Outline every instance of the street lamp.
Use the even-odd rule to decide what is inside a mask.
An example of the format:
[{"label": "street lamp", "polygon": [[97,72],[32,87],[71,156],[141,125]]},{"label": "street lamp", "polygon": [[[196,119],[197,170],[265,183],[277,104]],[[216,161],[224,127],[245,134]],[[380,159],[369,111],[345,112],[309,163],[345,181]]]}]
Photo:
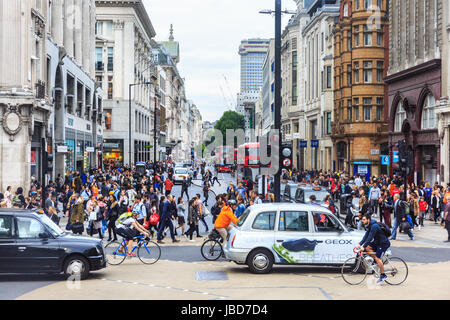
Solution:
[{"label": "street lamp", "polygon": [[274,178],[274,184],[275,202],[281,202],[281,171],[282,165],[281,163],[282,137],[280,133],[281,125],[281,107],[282,103],[281,94],[281,34],[282,24],[281,17],[282,13],[287,14],[296,14],[296,11],[285,10],[281,11],[281,0],[275,0],[275,11],[269,10],[261,10],[260,14],[275,14],[275,83],[274,98],[275,102],[274,113],[274,129],[277,130],[277,134],[279,139],[278,158],[278,170]]},{"label": "street lamp", "polygon": [[131,123],[132,115],[131,117],[132,111],[131,93],[133,85],[134,86],[143,85],[150,85],[153,83],[149,82],[145,82],[141,83],[137,83],[131,84],[129,86],[129,165],[131,168],[132,164],[132,127]]}]

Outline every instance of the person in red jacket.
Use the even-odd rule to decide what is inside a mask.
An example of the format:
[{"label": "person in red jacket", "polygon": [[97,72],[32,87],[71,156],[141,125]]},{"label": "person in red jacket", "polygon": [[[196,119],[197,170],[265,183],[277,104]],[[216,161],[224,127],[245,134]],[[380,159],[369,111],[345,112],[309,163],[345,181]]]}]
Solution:
[{"label": "person in red jacket", "polygon": [[172,181],[168,178],[167,179],[166,178],[164,182],[165,188],[165,195],[166,197],[171,194],[172,189],[174,185]]}]

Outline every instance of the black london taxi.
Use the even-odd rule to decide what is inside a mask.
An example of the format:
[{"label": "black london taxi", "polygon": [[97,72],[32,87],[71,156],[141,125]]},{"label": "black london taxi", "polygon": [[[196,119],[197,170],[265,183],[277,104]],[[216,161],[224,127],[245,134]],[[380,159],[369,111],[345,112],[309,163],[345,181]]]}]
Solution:
[{"label": "black london taxi", "polygon": [[43,212],[15,209],[0,209],[0,273],[24,274],[35,273],[64,273],[66,277],[77,276],[82,280],[88,278],[90,271],[99,270],[106,267],[106,259],[103,245],[100,239],[96,239],[71,235],[64,232],[49,218]]}]

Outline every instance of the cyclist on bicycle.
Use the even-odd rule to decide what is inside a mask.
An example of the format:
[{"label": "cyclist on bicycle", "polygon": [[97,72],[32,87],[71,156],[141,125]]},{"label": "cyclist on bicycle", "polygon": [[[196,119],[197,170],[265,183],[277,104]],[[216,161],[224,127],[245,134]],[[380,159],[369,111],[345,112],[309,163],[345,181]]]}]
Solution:
[{"label": "cyclist on bicycle", "polygon": [[218,203],[221,211],[216,220],[213,226],[222,238],[224,244],[227,240],[228,232],[232,229],[231,222],[233,222],[236,226],[238,222],[238,218],[235,216],[231,207],[236,205],[236,200],[231,200],[228,202],[229,206],[222,200]]},{"label": "cyclist on bicycle", "polygon": [[362,222],[367,230],[363,238],[356,248],[361,252],[365,251],[372,257],[379,267],[381,276],[377,283],[381,283],[385,281],[387,277],[384,270],[384,266],[382,260],[381,260],[386,251],[388,250],[391,244],[390,242],[378,223],[372,219],[370,214],[363,215]]},{"label": "cyclist on bicycle", "polygon": [[[116,233],[122,236],[126,240],[126,244],[128,251],[128,256],[137,256],[132,253],[134,238],[141,234],[145,235],[147,237],[151,236],[147,231],[142,225],[137,222],[137,218],[140,214],[136,211],[132,211],[132,216],[128,218],[124,221],[116,226]],[[123,254],[123,242],[118,252]]]}]

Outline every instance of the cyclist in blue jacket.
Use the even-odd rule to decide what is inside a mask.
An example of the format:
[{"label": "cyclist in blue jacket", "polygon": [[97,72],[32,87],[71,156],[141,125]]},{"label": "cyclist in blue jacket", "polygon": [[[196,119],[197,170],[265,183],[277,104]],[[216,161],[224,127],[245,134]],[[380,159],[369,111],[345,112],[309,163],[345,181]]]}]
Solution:
[{"label": "cyclist in blue jacket", "polygon": [[386,251],[388,250],[391,244],[389,240],[383,231],[378,223],[374,220],[372,220],[371,215],[363,215],[362,222],[366,228],[366,232],[365,235],[357,247],[357,249],[361,249],[361,251],[366,251],[374,260],[377,264],[380,270],[381,275],[378,283],[384,282],[387,278],[384,270],[384,266],[382,260],[381,260]]}]

